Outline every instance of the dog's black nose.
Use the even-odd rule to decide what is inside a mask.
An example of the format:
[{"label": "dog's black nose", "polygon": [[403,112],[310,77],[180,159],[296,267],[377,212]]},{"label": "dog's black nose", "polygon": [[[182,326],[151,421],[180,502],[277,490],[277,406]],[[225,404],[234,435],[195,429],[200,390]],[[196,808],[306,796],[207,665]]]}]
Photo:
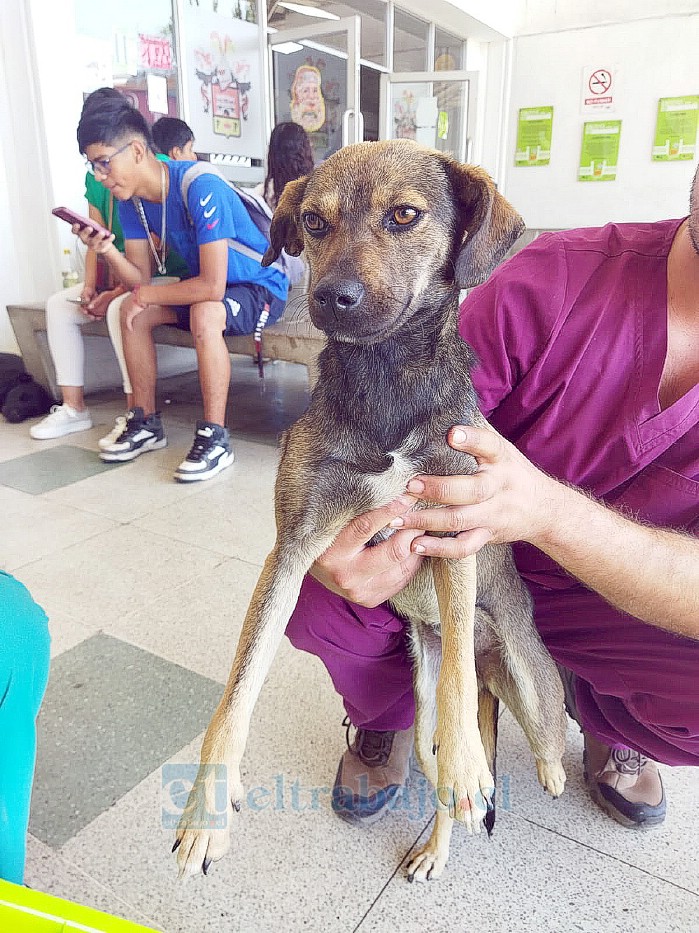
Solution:
[{"label": "dog's black nose", "polygon": [[331,282],[326,281],[320,283],[313,293],[314,300],[325,310],[335,310],[341,312],[352,311],[359,307],[363,299],[365,291],[364,286],[355,280],[343,280]]}]

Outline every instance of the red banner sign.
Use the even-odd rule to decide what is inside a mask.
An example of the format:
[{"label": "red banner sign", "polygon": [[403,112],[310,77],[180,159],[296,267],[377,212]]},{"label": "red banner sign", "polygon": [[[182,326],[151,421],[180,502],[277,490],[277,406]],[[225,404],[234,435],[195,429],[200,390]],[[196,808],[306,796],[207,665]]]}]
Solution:
[{"label": "red banner sign", "polygon": [[159,36],[151,36],[139,34],[139,63],[141,68],[145,70],[162,70],[167,71],[172,69],[172,47],[169,39]]}]

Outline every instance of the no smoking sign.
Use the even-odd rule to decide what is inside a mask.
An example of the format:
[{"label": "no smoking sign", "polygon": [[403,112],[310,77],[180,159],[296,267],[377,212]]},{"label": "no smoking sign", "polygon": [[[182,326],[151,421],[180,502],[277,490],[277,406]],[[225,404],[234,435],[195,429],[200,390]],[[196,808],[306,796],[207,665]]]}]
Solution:
[{"label": "no smoking sign", "polygon": [[583,115],[599,111],[610,112],[614,110],[616,89],[615,85],[616,67],[587,66],[583,69],[582,82],[581,107]]}]

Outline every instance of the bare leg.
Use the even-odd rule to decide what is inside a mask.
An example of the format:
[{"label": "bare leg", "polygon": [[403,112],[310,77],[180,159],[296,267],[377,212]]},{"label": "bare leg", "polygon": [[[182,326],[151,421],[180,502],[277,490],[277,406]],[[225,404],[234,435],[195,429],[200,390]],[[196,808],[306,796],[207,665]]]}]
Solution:
[{"label": "bare leg", "polygon": [[226,407],[230,381],[231,368],[229,352],[222,334],[225,327],[226,312],[222,302],[203,302],[192,306],[190,312],[190,329],[194,340],[198,363],[199,377],[204,406],[204,419],[225,427]]},{"label": "bare leg", "polygon": [[63,403],[68,405],[73,409],[82,412],[85,408],[83,386],[59,386],[62,394]]},{"label": "bare leg", "polygon": [[177,319],[175,311],[168,306],[150,305],[134,318],[130,330],[125,323],[125,316],[131,305],[131,296],[122,305],[122,332],[125,358],[128,371],[131,377],[133,392],[133,404],[142,408],[147,417],[156,410],[155,394],[157,373],[157,362],[155,346],[152,333],[154,327],[164,323],[176,323]]}]

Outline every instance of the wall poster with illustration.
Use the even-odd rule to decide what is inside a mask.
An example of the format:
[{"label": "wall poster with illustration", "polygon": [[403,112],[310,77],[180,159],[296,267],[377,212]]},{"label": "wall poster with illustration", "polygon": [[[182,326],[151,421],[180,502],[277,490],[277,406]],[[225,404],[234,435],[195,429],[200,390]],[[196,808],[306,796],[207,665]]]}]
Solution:
[{"label": "wall poster with illustration", "polygon": [[224,15],[216,11],[219,4],[199,3],[195,0],[183,0],[182,9],[183,36],[181,46],[184,50],[187,94],[187,118],[195,136],[197,152],[227,153],[264,160],[266,152],[264,117],[264,90],[259,28],[257,24],[256,0],[240,0],[225,7],[233,10],[233,15]]},{"label": "wall poster with illustration", "polygon": [[342,146],[342,114],[347,105],[347,65],[344,59],[309,48],[286,54],[274,52],[275,123],[290,121],[300,124],[309,133],[316,163],[326,158]]}]

